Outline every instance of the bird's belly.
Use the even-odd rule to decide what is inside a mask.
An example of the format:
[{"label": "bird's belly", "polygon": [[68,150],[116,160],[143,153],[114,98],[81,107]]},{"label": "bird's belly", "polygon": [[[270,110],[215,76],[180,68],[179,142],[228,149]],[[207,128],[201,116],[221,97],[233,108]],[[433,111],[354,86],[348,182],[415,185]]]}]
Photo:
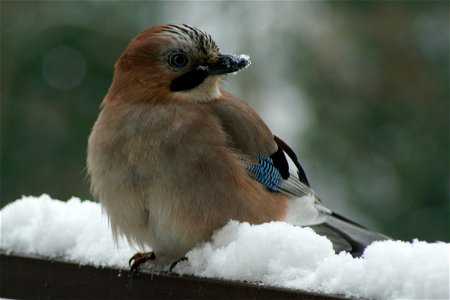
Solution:
[{"label": "bird's belly", "polygon": [[148,225],[153,235],[149,238],[148,243],[155,253],[156,257],[158,263],[168,263],[181,258],[199,243],[204,241],[210,238],[213,232],[220,225],[209,222],[197,222],[192,218],[192,214],[183,207],[183,203],[186,199],[175,197],[167,193],[161,193],[158,195],[154,195],[148,199],[149,211]]},{"label": "bird's belly", "polygon": [[138,246],[141,251],[154,251],[157,264],[163,264],[170,263],[181,258],[197,244],[210,238],[214,230],[224,225],[213,220],[198,220],[197,216],[199,212],[193,213],[187,204],[187,200],[175,187],[169,185],[163,176],[154,178],[146,183],[146,189],[132,188],[133,184],[126,180],[105,182],[104,186],[108,187],[99,199],[106,211],[110,221],[114,236],[124,236],[132,244]]}]

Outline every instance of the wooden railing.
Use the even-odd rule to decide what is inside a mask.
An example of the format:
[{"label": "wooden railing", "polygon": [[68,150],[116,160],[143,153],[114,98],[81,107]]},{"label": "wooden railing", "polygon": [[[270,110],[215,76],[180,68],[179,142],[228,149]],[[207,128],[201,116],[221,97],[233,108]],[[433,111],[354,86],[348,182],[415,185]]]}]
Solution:
[{"label": "wooden railing", "polygon": [[335,295],[326,295],[308,292],[269,287],[246,283],[204,278],[168,273],[151,274],[142,272],[131,276],[127,270],[122,270],[79,265],[67,262],[0,254],[0,267],[1,271],[0,284],[0,298],[21,299],[126,299],[270,299],[346,299]]}]

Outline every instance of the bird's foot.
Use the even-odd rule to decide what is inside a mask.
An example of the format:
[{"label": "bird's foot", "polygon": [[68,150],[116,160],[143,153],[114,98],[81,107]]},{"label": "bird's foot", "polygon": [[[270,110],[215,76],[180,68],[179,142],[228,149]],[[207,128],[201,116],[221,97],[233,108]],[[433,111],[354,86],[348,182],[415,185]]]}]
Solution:
[{"label": "bird's foot", "polygon": [[130,258],[129,262],[130,268],[130,272],[133,273],[138,271],[138,267],[148,261],[153,260],[156,258],[155,254],[152,252],[147,252],[143,253],[137,253]]},{"label": "bird's foot", "polygon": [[187,257],[183,257],[179,259],[171,264],[169,271],[172,272],[173,268],[175,268],[176,265],[181,262],[184,261],[188,260],[188,258]]}]

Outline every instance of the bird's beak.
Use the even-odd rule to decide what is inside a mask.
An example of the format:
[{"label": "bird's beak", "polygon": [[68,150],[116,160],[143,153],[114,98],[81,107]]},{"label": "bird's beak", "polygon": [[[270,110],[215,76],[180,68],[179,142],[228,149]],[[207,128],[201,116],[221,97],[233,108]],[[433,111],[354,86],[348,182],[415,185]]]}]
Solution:
[{"label": "bird's beak", "polygon": [[247,55],[231,55],[219,54],[219,57],[217,61],[208,65],[198,67],[207,70],[208,74],[221,74],[237,72],[238,71],[249,66],[251,62]]}]

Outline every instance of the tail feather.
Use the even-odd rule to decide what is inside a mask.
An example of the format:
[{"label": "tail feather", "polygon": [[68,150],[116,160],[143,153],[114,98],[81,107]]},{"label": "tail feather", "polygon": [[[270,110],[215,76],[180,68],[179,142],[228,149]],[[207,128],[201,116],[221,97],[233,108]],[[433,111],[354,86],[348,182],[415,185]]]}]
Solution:
[{"label": "tail feather", "polygon": [[390,240],[391,238],[385,235],[369,230],[361,225],[333,212],[329,217],[327,221],[321,224],[310,226],[312,228],[319,234],[324,235],[333,243],[334,250],[337,252],[344,251],[351,253],[353,256],[357,257],[362,255],[366,247],[375,241]]}]

